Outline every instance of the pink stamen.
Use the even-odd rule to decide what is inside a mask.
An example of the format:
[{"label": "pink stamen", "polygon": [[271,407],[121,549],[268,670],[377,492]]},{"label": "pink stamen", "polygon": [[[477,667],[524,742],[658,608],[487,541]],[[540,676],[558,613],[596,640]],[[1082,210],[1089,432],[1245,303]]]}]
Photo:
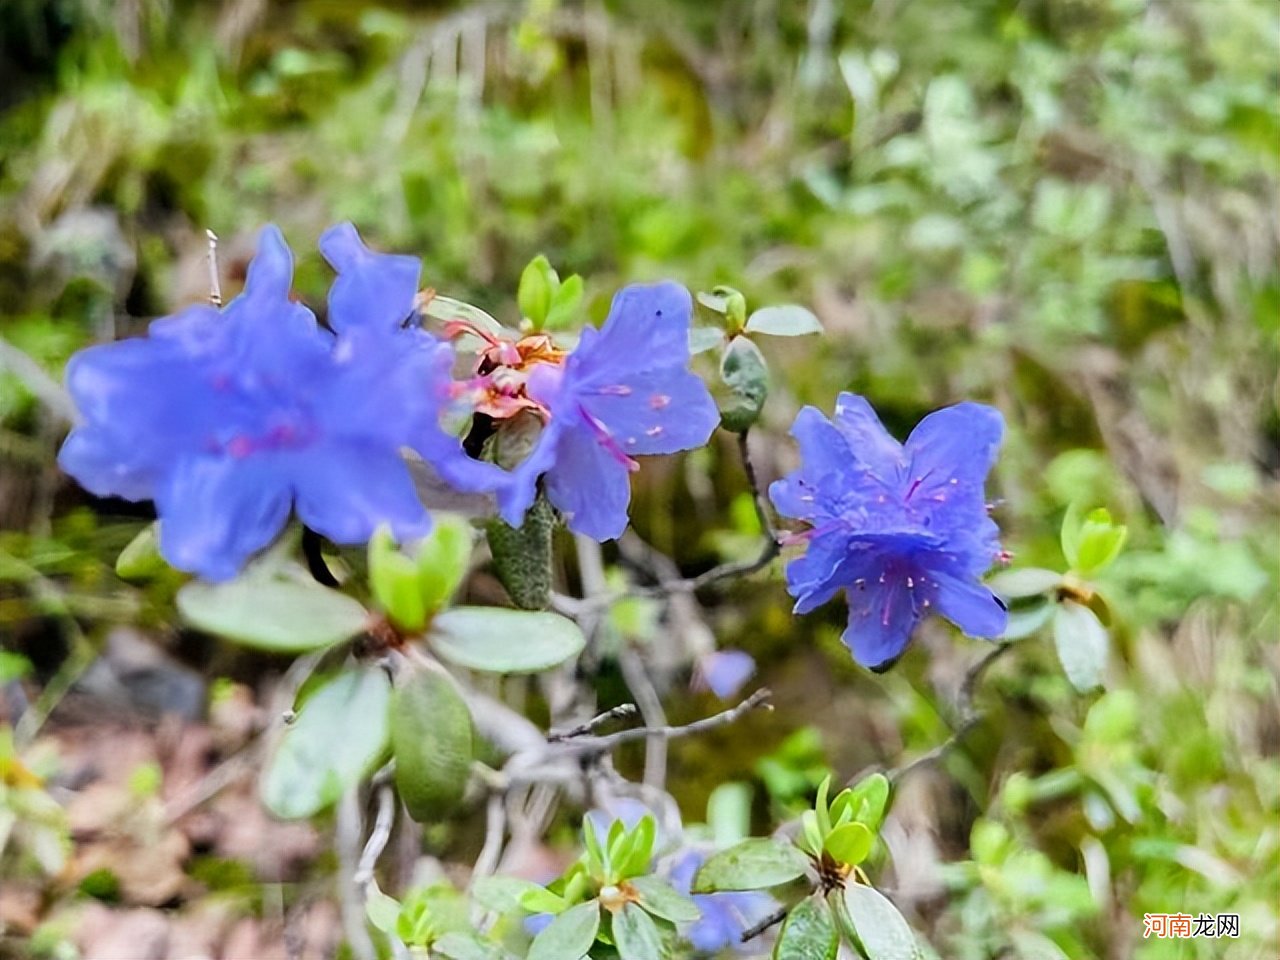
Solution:
[{"label": "pink stamen", "polygon": [[625,453],[605,426],[590,414],[583,406],[579,405],[579,412],[591,428],[598,442],[620,463],[630,472],[636,472],[639,468],[639,464]]}]

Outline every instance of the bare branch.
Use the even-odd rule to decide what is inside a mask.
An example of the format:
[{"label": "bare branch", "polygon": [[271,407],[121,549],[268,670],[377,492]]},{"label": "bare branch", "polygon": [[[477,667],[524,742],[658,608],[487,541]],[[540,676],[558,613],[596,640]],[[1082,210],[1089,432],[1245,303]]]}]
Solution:
[{"label": "bare branch", "polygon": [[750,927],[744,930],[740,937],[740,942],[745,943],[760,935],[773,926],[783,921],[790,911],[791,907],[782,907],[775,910]]},{"label": "bare branch", "polygon": [[983,719],[983,714],[976,710],[973,703],[978,682],[987,669],[1013,645],[1008,642],[998,644],[972,665],[966,673],[958,691],[957,704],[959,720],[952,733],[945,741],[906,764],[887,772],[886,776],[895,785],[909,773],[939,761],[958,745]]},{"label": "bare branch", "polygon": [[604,712],[583,723],[564,731],[551,732],[546,738],[549,743],[555,743],[593,733],[599,727],[612,720],[629,718],[637,714],[637,706],[632,703],[623,703]]},{"label": "bare branch", "polygon": [[[667,718],[660,699],[643,660],[634,648],[627,646],[619,653],[619,665],[628,688],[636,698],[647,730],[657,730],[667,725]],[[649,786],[661,789],[665,785],[667,761],[667,738],[650,734],[647,739],[643,782]]]},{"label": "bare branch", "polygon": [[682,726],[643,727],[624,730],[610,735],[597,737],[586,737],[559,745],[558,748],[580,754],[604,754],[622,744],[657,736],[669,740],[699,734],[734,722],[744,715],[756,709],[772,710],[769,700],[771,693],[767,688],[760,688],[743,701],[727,710]]}]

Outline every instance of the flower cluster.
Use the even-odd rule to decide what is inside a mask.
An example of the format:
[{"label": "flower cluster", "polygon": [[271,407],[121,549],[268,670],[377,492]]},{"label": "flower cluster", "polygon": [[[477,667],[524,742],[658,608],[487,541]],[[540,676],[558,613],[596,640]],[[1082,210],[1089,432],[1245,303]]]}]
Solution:
[{"label": "flower cluster", "polygon": [[[214,580],[229,578],[277,536],[291,515],[340,545],[364,542],[383,524],[401,541],[425,535],[431,520],[418,496],[405,454],[420,460],[456,491],[493,494],[502,520],[518,527],[541,491],[572,531],[604,541],[625,531],[635,457],[688,450],[707,444],[721,417],[705,383],[690,370],[691,295],[673,282],[628,286],[616,295],[602,327],[586,327],[571,350],[540,330],[509,337],[461,320],[446,323],[440,338],[421,324],[420,260],[368,250],[350,223],[326,230],[319,249],[337,273],[328,297],[327,326],[291,297],[292,255],[276,227],[264,229],[242,294],[223,309],[197,305],[152,323],[147,337],[82,350],[67,367],[68,386],[82,417],[59,454],[62,467],[96,495],[156,501],[161,552],[175,566]],[[779,514],[806,522],[806,552],[787,566],[787,583],[801,614],[846,591],[850,622],[844,638],[861,664],[880,669],[899,657],[921,617],[939,612],[973,636],[995,637],[1005,628],[1005,610],[979,579],[998,555],[997,528],[987,515],[983,486],[1002,440],[1002,417],[992,408],[966,402],[926,417],[903,446],[887,434],[864,398],[842,393],[832,420],[807,407],[791,429],[802,451],[802,466],[769,490]],[[696,683],[723,696],[731,695],[755,669],[747,654],[722,650],[701,665]],[[467,377],[453,378],[460,347],[449,341],[465,330],[483,341]],[[446,421],[471,424],[466,442],[441,427]]]},{"label": "flower cluster", "polygon": [[791,430],[801,449],[802,467],[771,485],[770,496],[779,513],[811,524],[801,538],[808,544],[806,552],[786,567],[787,584],[798,614],[813,610],[844,589],[849,603],[848,626],[842,638],[860,664],[874,669],[888,667],[902,654],[917,623],[931,613],[939,613],[973,637],[995,638],[1005,631],[1007,616],[1003,604],[979,579],[1001,555],[996,524],[989,517],[983,488],[1002,441],[1003,419],[996,409],[965,402],[936,412],[921,420],[904,445],[889,435],[865,398],[844,392],[838,400],[833,421],[811,406],[801,410]]},{"label": "flower cluster", "polygon": [[[197,305],[151,324],[148,337],[88,348],[72,359],[66,375],[69,388],[82,417],[60,452],[60,466],[94,494],[157,502],[161,551],[174,566],[214,580],[229,578],[279,534],[293,509],[304,523],[338,543],[364,543],[382,523],[403,539],[424,535],[430,524],[401,451],[410,448],[446,474],[466,461],[461,445],[439,429],[440,411],[447,400],[452,354],[446,345],[422,331],[405,331],[394,339],[353,333],[336,336],[319,327],[311,311],[290,299],[292,256],[277,228],[267,227],[248,271],[245,292],[222,310]],[[352,284],[340,280],[330,305],[330,322],[336,329],[370,327],[387,318],[379,296],[350,296]]]}]

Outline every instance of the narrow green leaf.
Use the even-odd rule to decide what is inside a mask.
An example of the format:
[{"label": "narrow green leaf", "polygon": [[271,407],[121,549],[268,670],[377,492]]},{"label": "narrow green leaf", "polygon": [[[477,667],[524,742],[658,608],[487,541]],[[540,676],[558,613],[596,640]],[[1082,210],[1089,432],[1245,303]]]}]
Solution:
[{"label": "narrow green leaf", "polygon": [[441,608],[452,596],[467,574],[473,547],[473,535],[471,526],[461,518],[435,512],[432,532],[421,542],[417,560],[418,576],[423,606],[427,613],[433,613]]},{"label": "narrow green leaf", "polygon": [[811,896],[797,904],[790,912],[780,932],[773,954],[773,960],[833,960],[837,955],[839,940],[834,919],[830,909],[822,900]]},{"label": "narrow green leaf", "polygon": [[1092,690],[1101,684],[1108,656],[1109,642],[1107,631],[1090,608],[1068,600],[1060,604],[1054,619],[1054,637],[1059,659],[1068,678],[1076,689],[1081,692]]},{"label": "narrow green leaf", "polygon": [[660,960],[666,955],[660,932],[651,916],[634,903],[626,903],[620,911],[613,914],[611,932],[620,960]]},{"label": "narrow green leaf", "polygon": [[748,784],[741,782],[729,782],[718,785],[712,792],[707,802],[707,822],[713,831],[715,845],[719,848],[727,847],[748,837],[750,833],[752,791]]},{"label": "narrow green leaf", "polygon": [[801,814],[802,834],[804,842],[801,846],[805,848],[808,852],[816,856],[821,852],[823,846],[824,838],[816,812],[812,809],[807,809]]},{"label": "narrow green leaf", "polygon": [[713,855],[706,860],[694,879],[693,892],[700,893],[762,889],[784,883],[804,875],[809,865],[808,859],[792,843],[766,838],[753,838]]},{"label": "narrow green leaf", "polygon": [[1081,526],[1076,545],[1077,557],[1072,568],[1085,575],[1097,573],[1112,563],[1118,556],[1127,538],[1127,526],[1114,524],[1109,512],[1102,507],[1089,512]]},{"label": "narrow green leaf", "polygon": [[874,841],[874,835],[864,824],[854,821],[835,828],[825,839],[824,850],[834,859],[841,864],[856,865],[864,861],[869,854]]},{"label": "narrow green leaf", "polygon": [[391,705],[391,737],[396,764],[395,777],[397,789],[411,816],[420,822],[437,820],[451,812],[461,802],[473,759],[473,736],[471,715],[453,679],[437,665],[416,670],[395,691]]},{"label": "narrow green leaf", "polygon": [[555,290],[558,285],[558,278],[545,256],[539,254],[523,270],[518,284],[517,301],[522,315],[533,323],[535,329],[543,329]]},{"label": "narrow green leaf", "polygon": [[116,559],[115,572],[120,578],[129,581],[139,581],[151,578],[163,572],[168,566],[159,551],[158,522],[150,524],[137,534],[121,552]]},{"label": "narrow green leaf", "polygon": [[566,910],[566,902],[563,898],[541,886],[534,884],[519,895],[519,904],[521,908],[531,913],[545,913],[558,914]]},{"label": "narrow green leaf", "polygon": [[400,550],[386,527],[378,529],[368,544],[368,571],[371,590],[378,605],[397,626],[408,632],[415,633],[423,629],[427,620],[417,563]]},{"label": "narrow green leaf", "polygon": [[716,327],[692,327],[689,332],[689,347],[691,355],[696,355],[720,346],[724,341],[724,332]]},{"label": "narrow green leaf", "polygon": [[[847,796],[847,802],[853,814],[853,819],[867,826],[873,833],[877,831],[883,821],[888,806],[890,793],[890,783],[884,775],[877,772],[865,777],[852,787],[842,793],[841,797]],[[837,801],[842,801],[838,796]]]},{"label": "narrow green leaf", "polygon": [[473,899],[489,910],[502,914],[511,913],[521,908],[521,898],[525,893],[535,889],[542,890],[542,886],[531,881],[503,875],[494,875],[479,878],[472,884],[471,893]]},{"label": "narrow green leaf", "polygon": [[847,915],[862,951],[869,960],[919,960],[921,955],[915,936],[906,921],[891,902],[871,887],[864,885],[851,883],[845,886],[844,901]]},{"label": "narrow green leaf", "polygon": [[371,887],[366,898],[365,907],[367,917],[372,925],[383,933],[392,934],[395,930],[400,913],[401,905],[399,901],[376,889]]},{"label": "narrow green leaf", "polygon": [[562,330],[572,326],[581,306],[584,296],[584,281],[580,275],[574,274],[564,280],[554,294],[543,327],[548,330]]},{"label": "narrow green leaf", "polygon": [[1000,571],[988,579],[987,585],[994,593],[1007,600],[1014,600],[1030,597],[1050,594],[1062,583],[1062,574],[1043,568],[1027,567]]},{"label": "narrow green leaf", "polygon": [[526,960],[582,960],[594,944],[600,921],[600,909],[597,901],[591,900],[573,907],[558,916],[532,941]]},{"label": "narrow green leaf", "polygon": [[656,838],[656,822],[653,816],[646,814],[630,832],[630,843],[625,854],[613,858],[619,879],[626,879],[639,876],[647,872],[653,856],[653,849]]},{"label": "narrow green leaf", "polygon": [[388,707],[391,685],[382,669],[362,668],[341,672],[314,691],[300,707],[295,721],[284,730],[262,783],[261,794],[265,806],[278,817],[292,819],[308,817],[335,802],[348,787],[373,771],[384,758],[388,741]]},{"label": "narrow green leaf", "polygon": [[721,358],[720,376],[728,391],[722,393],[719,403],[723,427],[733,432],[744,432],[759,418],[769,391],[769,376],[767,364],[758,347],[746,337],[737,337],[729,342]]},{"label": "narrow green leaf", "polygon": [[832,826],[828,797],[831,781],[831,775],[827,774],[818,786],[814,807],[820,832],[824,839],[830,833]]},{"label": "narrow green leaf", "polygon": [[483,939],[474,933],[458,932],[451,932],[437,939],[431,946],[431,957],[443,960],[513,960],[512,955],[498,945]]},{"label": "narrow green leaf", "polygon": [[640,905],[653,914],[676,924],[696,921],[700,916],[700,910],[689,897],[679,893],[667,882],[655,876],[646,875],[633,877],[629,882],[640,896]]},{"label": "narrow green leaf", "polygon": [[363,632],[369,615],[362,605],[348,596],[313,582],[249,574],[225,583],[212,584],[196,581],[184,585],[177,595],[177,606],[184,619],[194,627],[244,645],[277,652],[296,653],[331,646]]},{"label": "narrow green leaf", "polygon": [[1066,510],[1062,524],[1060,535],[1062,551],[1069,567],[1075,569],[1078,558],[1078,545],[1083,523],[1084,504],[1079,501],[1073,501]]},{"label": "narrow green leaf", "polygon": [[822,332],[823,328],[816,315],[805,307],[797,305],[779,305],[760,308],[752,313],[745,326],[746,332],[776,336],[793,337]]},{"label": "narrow green leaf", "polygon": [[450,662],[469,669],[497,673],[529,673],[550,669],[575,657],[585,647],[585,639],[580,628],[572,621],[556,613],[485,607],[457,607],[439,614],[432,623],[430,640],[437,653]]},{"label": "narrow green leaf", "polygon": [[1057,609],[1057,604],[1053,601],[1046,599],[1028,606],[1009,608],[1006,628],[1000,639],[1007,641],[1020,640],[1035,634],[1051,620]]}]

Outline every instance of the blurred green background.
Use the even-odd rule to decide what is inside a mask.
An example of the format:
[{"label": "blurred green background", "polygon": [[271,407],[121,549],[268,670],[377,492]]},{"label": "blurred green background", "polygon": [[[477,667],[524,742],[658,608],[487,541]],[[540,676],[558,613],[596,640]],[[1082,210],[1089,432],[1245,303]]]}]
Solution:
[{"label": "blurred green background", "polygon": [[[984,682],[990,719],[940,776],[915,779],[899,794],[886,886],[943,958],[1276,958],[1280,883],[1280,661],[1276,655],[1280,472],[1280,7],[1272,0],[642,0],[464,3],[10,0],[0,5],[0,633],[0,679],[34,693],[77,679],[121,624],[191,660],[162,587],[140,591],[113,577],[114,556],[146,518],[145,508],[90,502],[53,465],[68,415],[58,384],[67,356],[88,342],[141,333],[147,320],[207,295],[204,229],[220,234],[225,293],[233,294],[259,226],[276,221],[296,248],[299,295],[320,310],[329,274],[312,245],[324,226],[349,217],[373,245],[424,257],[424,283],[514,322],[517,277],[535,253],[585,278],[594,317],[623,282],[669,276],[702,291],[727,282],[758,304],[804,302],[822,318],[826,335],[762,344],[774,370],[773,392],[754,445],[766,480],[795,464],[785,431],[802,403],[830,409],[839,390],[864,392],[900,436],[927,410],[967,397],[997,404],[1011,425],[997,479],[998,519],[1017,562],[1061,568],[1057,528],[1071,500],[1106,506],[1130,527],[1129,547],[1101,584],[1114,609],[1109,694],[1075,695],[1044,638],[1028,640]],[[973,646],[929,625],[899,669],[881,678],[857,670],[839,643],[841,605],[796,621],[777,578],[731,590],[707,614],[721,643],[753,652],[780,710],[674,751],[671,786],[695,820],[715,782],[752,779],[762,828],[831,763],[843,776],[944,740],[949,701]],[[641,535],[692,569],[754,550],[754,517],[730,443],[644,473],[634,518]],[[64,870],[45,880],[10,847],[0,868],[39,890],[38,907],[18,917],[0,894],[0,955],[61,955],[78,936],[57,911],[86,899],[128,906]],[[1241,939],[1144,942],[1144,912],[1239,913]],[[195,666],[216,687],[242,666],[202,649]],[[706,713],[704,699],[675,697],[675,718]],[[199,890],[241,889],[204,871]],[[199,891],[162,904],[196,910]]]}]

